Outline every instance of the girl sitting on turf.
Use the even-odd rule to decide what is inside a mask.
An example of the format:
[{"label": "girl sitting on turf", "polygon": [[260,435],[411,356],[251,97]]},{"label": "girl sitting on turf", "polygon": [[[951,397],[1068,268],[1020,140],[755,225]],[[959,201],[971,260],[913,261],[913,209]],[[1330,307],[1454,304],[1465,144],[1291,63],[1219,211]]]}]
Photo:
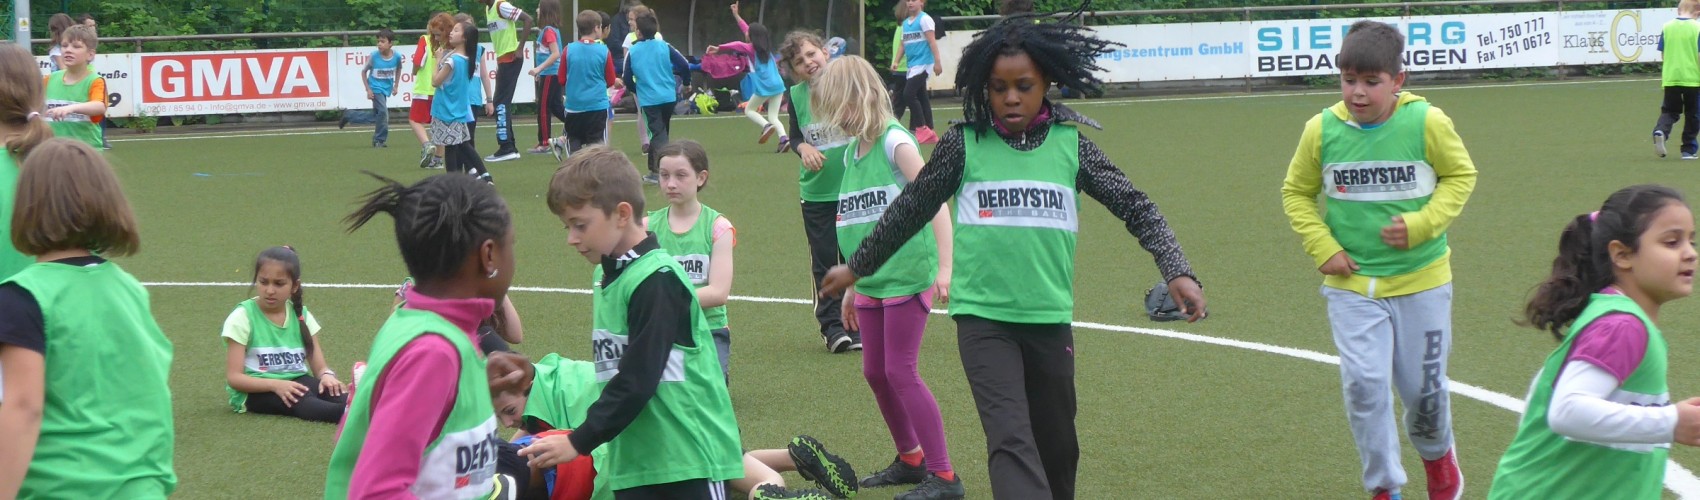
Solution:
[{"label": "girl sitting on turf", "polygon": [[[919,351],[933,299],[947,302],[952,270],[952,229],[949,209],[943,206],[931,217],[932,229],[905,241],[886,267],[858,281],[842,302],[844,326],[862,333],[863,370],[896,447],[897,458],[887,468],[863,480],[861,487],[919,484],[913,490],[896,498],[935,499],[962,498],[966,493],[951,464],[938,404],[918,371]],[[924,165],[915,138],[892,115],[881,79],[873,67],[859,56],[848,56],[829,63],[816,82],[809,106],[820,113],[820,120],[848,133],[852,140],[842,153],[844,169],[838,196],[837,239],[842,254],[853,254],[902,187],[915,179]]]},{"label": "girl sitting on turf", "polygon": [[1691,295],[1696,262],[1694,217],[1679,192],[1661,185],[1636,185],[1614,192],[1598,211],[1574,217],[1563,230],[1550,276],[1537,287],[1525,310],[1525,324],[1551,332],[1560,342],[1534,379],[1516,435],[1498,466],[1488,498],[1660,498],[1670,443],[1700,446],[1700,397],[1671,403],[1667,385],[1667,341],[1656,324],[1662,304]]},{"label": "girl sitting on turf", "polygon": [[823,282],[823,294],[838,295],[860,277],[873,275],[886,265],[908,265],[892,259],[952,196],[956,196],[955,253],[949,309],[957,324],[959,353],[986,432],[992,493],[999,498],[1073,498],[1078,449],[1071,321],[1074,309],[1073,278],[1080,191],[1098,200],[1120,219],[1153,257],[1173,297],[1193,322],[1205,316],[1205,300],[1186,257],[1155,203],[1133,185],[1094,143],[1080,135],[1074,122],[1096,127],[1096,123],[1065,106],[1044,99],[1053,82],[1091,94],[1099,93],[1096,58],[1113,45],[1077,23],[1078,15],[1050,21],[1034,15],[1010,16],[982,32],[965,49],[955,79],[962,94],[966,124],[954,126],[946,133],[921,174],[893,201],[877,225],[850,256],[849,264],[834,267]]},{"label": "girl sitting on turf", "polygon": [[300,257],[290,246],[267,248],[255,258],[253,285],[258,295],[240,303],[225,320],[221,334],[227,345],[226,374],[229,402],[234,412],[290,416],[316,422],[337,423],[347,403],[345,386],[328,367],[317,336],[321,330],[317,321],[303,305]]},{"label": "girl sitting on turf", "polygon": [[649,231],[655,234],[659,245],[678,260],[694,286],[714,339],[723,373],[729,379],[730,334],[726,306],[733,280],[733,254],[737,234],[731,222],[717,211],[699,202],[698,194],[709,180],[709,163],[705,149],[695,141],[683,140],[668,143],[659,150],[659,187],[669,203],[666,207],[648,214],[646,222]]},{"label": "girl sitting on turf", "polygon": [[[0,281],[0,366],[4,366],[4,400],[0,411],[0,498],[165,498],[174,490],[178,480],[173,470],[174,432],[171,389],[168,382],[174,350],[152,315],[147,291],[134,277],[106,258],[133,255],[140,246],[136,221],[115,173],[97,150],[81,142],[56,137],[36,146],[24,163],[18,182],[9,244],[37,262]],[[7,48],[0,55],[5,71],[16,71],[17,49]]]},{"label": "girl sitting on turf", "polygon": [[[584,421],[587,411],[597,399],[595,370],[592,362],[570,360],[552,353],[533,364],[522,354],[503,352],[490,355],[487,374],[494,406],[503,425],[522,430],[515,440],[516,445],[528,444],[535,437],[566,433]],[[728,482],[731,489],[743,493],[752,499],[810,499],[849,498],[857,492],[853,471],[847,462],[825,450],[822,444],[810,436],[796,436],[786,449],[754,450],[743,455],[744,478]],[[588,457],[582,456],[547,470],[535,471],[527,483],[535,489],[541,485],[552,500],[602,499],[614,497],[593,468],[607,448],[601,446]],[[825,488],[833,496],[814,490],[788,490],[778,471],[794,471]],[[521,474],[525,471],[502,471],[508,474]],[[504,443],[501,448],[519,448]]]},{"label": "girl sitting on turf", "polygon": [[373,339],[364,374],[360,376],[329,461],[325,487],[325,498],[389,498],[410,495],[425,498],[468,498],[490,494],[495,480],[495,415],[490,403],[484,358],[476,347],[477,326],[506,294],[514,274],[513,233],[508,207],[493,187],[466,175],[446,174],[426,178],[409,187],[371,173],[385,185],[366,196],[363,205],[346,219],[353,231],[383,212],[395,218],[395,238],[408,271],[417,284],[406,292],[406,305],[394,311]]}]

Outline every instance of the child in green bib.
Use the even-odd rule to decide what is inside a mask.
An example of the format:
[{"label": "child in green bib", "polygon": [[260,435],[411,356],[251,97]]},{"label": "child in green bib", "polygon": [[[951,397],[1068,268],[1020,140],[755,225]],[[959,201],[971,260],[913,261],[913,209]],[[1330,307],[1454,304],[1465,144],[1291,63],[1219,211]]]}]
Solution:
[{"label": "child in green bib", "polygon": [[12,244],[9,236],[19,165],[34,147],[53,137],[53,131],[41,114],[44,104],[43,88],[33,57],[24,49],[15,45],[0,46],[0,279],[4,279],[33,263],[34,259],[19,252]]},{"label": "child in green bib", "polygon": [[318,340],[319,324],[303,304],[300,258],[292,247],[280,246],[263,250],[255,259],[253,288],[258,294],[238,305],[225,321],[221,334],[227,345],[226,376],[230,405],[234,412],[292,416],[311,421],[337,423],[347,403],[345,386],[328,366]]},{"label": "child in green bib", "polygon": [[43,113],[50,121],[56,136],[77,139],[98,148],[104,145],[100,124],[107,110],[106,80],[89,66],[97,51],[98,40],[94,30],[84,26],[72,26],[59,36],[63,69],[44,77],[47,107]]},{"label": "child in green bib", "polygon": [[607,479],[610,490],[639,497],[715,500],[724,497],[724,482],[742,477],[739,432],[706,317],[685,270],[641,223],[644,201],[642,182],[625,154],[605,146],[594,146],[575,153],[552,175],[547,196],[548,209],[565,224],[568,244],[603,273],[593,292],[593,329],[591,340],[599,399],[589,407],[585,420],[571,435],[546,437],[519,451],[534,468],[552,467],[607,446]]},{"label": "child in green bib", "polygon": [[106,258],[133,255],[140,246],[136,221],[116,175],[97,150],[85,143],[58,137],[36,146],[24,163],[18,181],[10,243],[36,262],[0,282],[0,364],[4,388],[0,410],[0,433],[8,440],[0,449],[0,498],[98,498],[163,499],[172,493],[178,481],[173,468],[174,426],[170,377],[174,349],[153,318],[148,293],[136,278]]},{"label": "child in green bib", "polygon": [[1525,309],[1524,324],[1552,333],[1559,343],[1534,378],[1516,435],[1500,461],[1488,497],[1492,499],[1577,498],[1660,499],[1671,443],[1700,447],[1700,397],[1672,403],[1667,386],[1668,343],[1656,324],[1662,304],[1691,295],[1696,265],[1694,216],[1678,191],[1659,185],[1637,185],[1618,190],[1595,212],[1574,217],[1563,230],[1550,275],[1536,289]]},{"label": "child in green bib", "polygon": [[1137,189],[1095,144],[1079,133],[1075,124],[1098,125],[1070,108],[1044,99],[1053,83],[1090,94],[1100,94],[1096,58],[1116,44],[1096,37],[1075,18],[1051,20],[1036,15],[1008,16],[980,34],[964,49],[956,79],[967,123],[947,130],[921,174],[905,187],[849,258],[848,265],[834,268],[823,282],[823,293],[833,295],[891,265],[905,265],[892,257],[931,220],[941,205],[955,196],[954,245],[949,312],[957,324],[959,353],[987,436],[988,470],[993,496],[1000,498],[1073,498],[1078,454],[1072,332],[1076,238],[1082,192],[1103,203],[1154,258],[1173,296],[1193,321],[1205,315],[1205,300],[1184,253],[1155,203]]},{"label": "child in green bib", "polygon": [[648,231],[654,234],[662,249],[668,251],[683,268],[694,288],[711,330],[723,375],[729,383],[730,331],[726,306],[732,285],[734,264],[733,256],[737,232],[728,218],[698,200],[698,194],[709,180],[709,162],[706,150],[696,141],[683,140],[665,143],[656,153],[658,157],[659,187],[669,203],[666,207],[648,214],[646,224]]},{"label": "child in green bib", "polygon": [[[493,404],[503,425],[522,430],[515,438],[516,444],[529,444],[539,438],[567,433],[585,421],[589,408],[599,397],[594,363],[567,359],[552,353],[533,363],[520,353],[492,353],[487,366]],[[786,448],[749,451],[743,455],[744,478],[729,482],[730,489],[756,500],[769,499],[825,500],[831,498],[849,498],[857,492],[854,471],[847,462],[826,450],[818,440],[805,435],[795,437]],[[581,456],[573,461],[535,472],[528,484],[555,500],[578,498],[613,499],[604,477],[596,472],[609,461],[604,447],[592,453],[593,457]],[[796,471],[806,479],[816,482],[826,491],[787,488],[780,471]],[[583,475],[594,475],[597,479],[586,481]]]},{"label": "child in green bib", "polygon": [[[918,369],[922,341],[933,302],[948,302],[952,270],[952,226],[948,207],[941,207],[931,220],[931,230],[910,238],[884,268],[859,280],[843,300],[844,324],[862,333],[863,372],[894,443],[896,457],[888,467],[860,481],[862,487],[917,485],[896,498],[938,500],[962,498],[966,492],[951,463],[938,405]],[[853,136],[843,153],[844,173],[840,185],[836,224],[837,238],[842,252],[853,253],[868,235],[903,187],[913,181],[923,167],[916,137],[898,123],[887,106],[885,92],[875,68],[860,56],[847,56],[833,61],[819,77],[810,103],[823,120]]]},{"label": "child in green bib", "polygon": [[[1423,465],[1430,499],[1460,498],[1464,480],[1456,458],[1447,366],[1452,339],[1452,273],[1447,229],[1459,217],[1476,184],[1477,170],[1450,117],[1422,97],[1402,90],[1407,74],[1403,68],[1405,40],[1399,29],[1381,22],[1361,21],[1352,25],[1338,54],[1341,100],[1308,119],[1280,187],[1282,206],[1305,251],[1324,278],[1320,290],[1339,357],[1344,410],[1360,458],[1361,486],[1376,499],[1399,499],[1408,477],[1401,463],[1400,433],[1408,437]],[[1402,419],[1394,413],[1395,393],[1407,410]]]},{"label": "child in green bib", "polygon": [[1700,158],[1700,104],[1700,21],[1700,0],[1683,0],[1678,3],[1677,18],[1666,22],[1661,29],[1656,48],[1661,52],[1661,79],[1663,99],[1653,133],[1655,152],[1660,158],[1667,155],[1667,142],[1676,122],[1681,119],[1684,124],[1680,139],[1680,157],[1686,161]]},{"label": "child in green bib", "polygon": [[[811,258],[812,283],[817,288],[830,267],[841,262],[836,230],[838,190],[844,169],[844,151],[851,138],[835,125],[822,121],[811,107],[811,86],[816,76],[827,67],[829,58],[822,39],[812,31],[798,30],[787,35],[780,49],[781,58],[791,67],[793,76],[798,82],[789,89],[791,129],[798,132],[791,137],[792,149],[800,156],[799,189],[803,227]],[[841,299],[816,296],[815,313],[823,341],[830,352],[839,353],[862,350],[859,333],[842,325]]]},{"label": "child in green bib", "polygon": [[[522,321],[509,296],[505,295],[496,304],[495,311],[479,324],[476,344],[481,352],[486,355],[500,351],[512,351],[512,344],[522,344],[524,339]],[[413,279],[409,276],[394,293],[393,309],[405,306],[408,293],[414,285]],[[362,366],[363,362],[356,365]]]},{"label": "child in green bib", "polygon": [[416,283],[406,292],[405,305],[395,310],[374,337],[363,374],[357,374],[357,385],[329,461],[324,492],[325,499],[415,497],[424,498],[483,498],[499,484],[497,422],[489,397],[484,355],[476,347],[477,328],[506,294],[514,275],[513,232],[507,205],[491,186],[469,176],[451,173],[426,178],[408,187],[372,173],[384,185],[364,198],[363,205],[346,219],[353,231],[381,213],[394,218],[396,239],[405,267]]}]

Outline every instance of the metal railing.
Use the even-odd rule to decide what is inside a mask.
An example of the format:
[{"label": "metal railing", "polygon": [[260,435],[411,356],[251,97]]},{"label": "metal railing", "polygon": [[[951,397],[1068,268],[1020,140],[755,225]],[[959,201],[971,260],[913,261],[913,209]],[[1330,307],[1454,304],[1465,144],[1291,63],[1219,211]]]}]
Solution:
[{"label": "metal railing", "polygon": [[[1410,16],[1412,8],[1553,4],[1562,12],[1566,3],[1603,3],[1598,1],[1566,0],[1440,0],[1442,1],[1341,4],[1323,4],[1256,6],[1164,9],[1095,11],[1089,10],[1082,13],[1083,17],[1115,17],[1165,15],[1184,15],[1238,13],[1243,20],[1250,21],[1254,13],[1278,12],[1298,12],[1363,9],[1401,9],[1404,16]],[[955,16],[939,17],[940,21],[952,22],[995,21],[1003,17],[996,15],[979,15],[975,16]],[[1050,17],[1065,17],[1070,13],[1055,13]]]}]

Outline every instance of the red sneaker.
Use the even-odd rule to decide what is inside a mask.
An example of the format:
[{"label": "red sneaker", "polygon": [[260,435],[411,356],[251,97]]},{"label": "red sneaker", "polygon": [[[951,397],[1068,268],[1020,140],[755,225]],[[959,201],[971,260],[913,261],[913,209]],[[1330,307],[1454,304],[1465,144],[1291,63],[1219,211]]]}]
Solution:
[{"label": "red sneaker", "polygon": [[935,132],[929,127],[924,126],[916,131],[916,139],[922,144],[935,144],[939,142],[939,138]]},{"label": "red sneaker", "polygon": [[1444,456],[1435,460],[1423,460],[1428,483],[1428,499],[1433,500],[1455,500],[1461,498],[1464,482],[1461,472],[1458,467],[1455,455],[1455,450],[1449,450]]},{"label": "red sneaker", "polygon": [[1391,492],[1384,490],[1378,490],[1373,494],[1372,500],[1401,500],[1400,494],[1395,492]]}]

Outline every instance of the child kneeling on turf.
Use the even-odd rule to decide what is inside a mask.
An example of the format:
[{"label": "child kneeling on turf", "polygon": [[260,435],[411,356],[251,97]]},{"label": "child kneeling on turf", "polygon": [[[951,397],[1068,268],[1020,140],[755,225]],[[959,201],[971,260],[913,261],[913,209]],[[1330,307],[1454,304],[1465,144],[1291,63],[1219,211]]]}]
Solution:
[{"label": "child kneeling on turf", "polygon": [[[599,398],[588,410],[585,421],[569,436],[548,436],[521,450],[534,468],[552,467],[607,445],[608,486],[617,493],[658,498],[711,499],[724,498],[724,481],[742,477],[738,430],[725,383],[719,372],[709,327],[686,273],[640,222],[645,197],[634,165],[619,151],[599,146],[579,151],[555,172],[548,189],[547,205],[568,229],[567,243],[602,272],[593,292],[594,328],[592,342]],[[654,457],[667,457],[659,464]]]}]

